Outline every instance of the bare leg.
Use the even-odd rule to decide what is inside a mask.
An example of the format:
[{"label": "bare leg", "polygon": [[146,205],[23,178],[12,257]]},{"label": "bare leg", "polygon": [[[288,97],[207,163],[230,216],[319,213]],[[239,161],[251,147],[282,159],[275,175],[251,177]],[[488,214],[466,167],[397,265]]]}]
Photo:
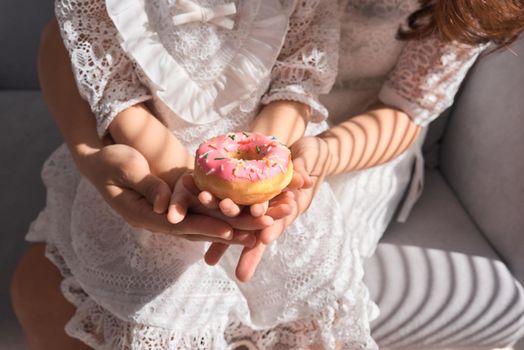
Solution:
[{"label": "bare leg", "polygon": [[34,244],[19,263],[11,281],[11,296],[13,307],[25,333],[27,342],[31,350],[84,350],[91,349],[79,341],[68,336],[63,329],[65,325],[75,312],[74,306],[68,303],[62,295],[60,289],[62,277],[58,269],[44,256],[45,244]]},{"label": "bare leg", "polygon": [[[58,269],[44,256],[45,244],[34,244],[18,264],[11,283],[11,295],[13,307],[25,333],[31,350],[84,350],[89,348],[81,342],[66,335],[64,326],[74,313],[74,307],[65,300],[59,288],[62,277]],[[51,113],[58,108],[74,110],[72,106],[83,102],[77,91],[70,65],[69,58],[62,42],[56,21],[52,21],[44,30],[41,37],[39,60],[39,75],[42,90]]]}]

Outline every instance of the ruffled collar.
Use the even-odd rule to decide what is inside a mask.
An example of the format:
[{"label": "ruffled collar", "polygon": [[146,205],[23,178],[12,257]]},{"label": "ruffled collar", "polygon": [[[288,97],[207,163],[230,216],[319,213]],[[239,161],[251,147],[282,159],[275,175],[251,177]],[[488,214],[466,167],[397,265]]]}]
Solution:
[{"label": "ruffled collar", "polygon": [[[177,15],[176,0],[156,0],[157,6],[150,6],[150,0],[106,0],[108,13],[119,32],[122,49],[137,63],[151,84],[153,93],[177,115],[188,122],[196,124],[205,124],[225,116],[250,96],[269,75],[284,41],[287,32],[289,15],[292,6],[283,6],[280,0],[256,0],[236,1],[237,14],[229,17],[236,22],[234,30],[243,31],[232,40],[225,39],[219,42],[218,52],[225,53],[217,59],[219,70],[207,81],[195,79],[187,69],[187,60],[193,59],[188,55],[182,55],[178,52],[174,52],[173,46],[168,43],[169,36],[163,36],[154,28],[162,28],[162,33],[193,29],[197,30],[201,26],[211,26],[210,30],[217,31],[228,30],[209,22],[193,22],[176,26],[172,20],[162,20],[163,23],[157,23],[168,11]],[[205,38],[200,45],[210,45]],[[216,51],[217,39],[212,43]],[[198,69],[207,69],[203,66]],[[220,5],[225,3],[221,0]]]}]

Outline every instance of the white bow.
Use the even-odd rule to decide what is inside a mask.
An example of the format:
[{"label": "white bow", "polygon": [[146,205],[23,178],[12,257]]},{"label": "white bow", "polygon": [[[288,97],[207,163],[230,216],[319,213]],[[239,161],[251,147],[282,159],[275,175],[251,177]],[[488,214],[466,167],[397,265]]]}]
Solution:
[{"label": "white bow", "polygon": [[234,20],[225,17],[227,16],[236,14],[236,7],[233,2],[222,5],[218,5],[213,8],[204,7],[197,4],[190,0],[177,0],[177,7],[186,12],[173,17],[173,23],[176,25],[184,24],[196,21],[200,21],[204,23],[209,22],[221,27],[232,30],[234,26]]}]

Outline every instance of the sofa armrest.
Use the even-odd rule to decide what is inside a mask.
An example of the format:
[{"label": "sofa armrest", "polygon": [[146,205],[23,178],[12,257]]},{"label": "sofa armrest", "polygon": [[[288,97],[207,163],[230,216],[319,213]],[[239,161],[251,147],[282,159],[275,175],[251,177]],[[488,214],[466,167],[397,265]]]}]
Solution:
[{"label": "sofa armrest", "polygon": [[513,272],[520,283],[524,282],[524,37],[521,37],[512,47],[517,54],[505,49],[488,54],[481,58],[472,69],[457,98],[451,112],[451,117],[444,137],[440,159],[442,172],[473,220]]}]

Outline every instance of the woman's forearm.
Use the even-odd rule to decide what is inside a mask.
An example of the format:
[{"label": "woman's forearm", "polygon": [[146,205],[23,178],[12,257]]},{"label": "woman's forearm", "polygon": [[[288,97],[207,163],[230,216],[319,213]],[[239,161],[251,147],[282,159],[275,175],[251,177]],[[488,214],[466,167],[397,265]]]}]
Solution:
[{"label": "woman's forearm", "polygon": [[410,117],[402,111],[383,106],[379,106],[361,115],[352,118],[328,130],[320,135],[328,144],[332,159],[328,173],[332,175],[372,167],[390,161],[405,151],[415,142],[420,131],[420,127],[413,123]]},{"label": "woman's forearm", "polygon": [[72,72],[70,60],[61,38],[57,22],[53,20],[45,29],[41,39],[38,63],[38,68],[41,90],[53,117],[80,170],[83,170],[82,161],[83,157],[99,150],[103,145],[97,133],[95,118],[87,102],[80,97]]}]

